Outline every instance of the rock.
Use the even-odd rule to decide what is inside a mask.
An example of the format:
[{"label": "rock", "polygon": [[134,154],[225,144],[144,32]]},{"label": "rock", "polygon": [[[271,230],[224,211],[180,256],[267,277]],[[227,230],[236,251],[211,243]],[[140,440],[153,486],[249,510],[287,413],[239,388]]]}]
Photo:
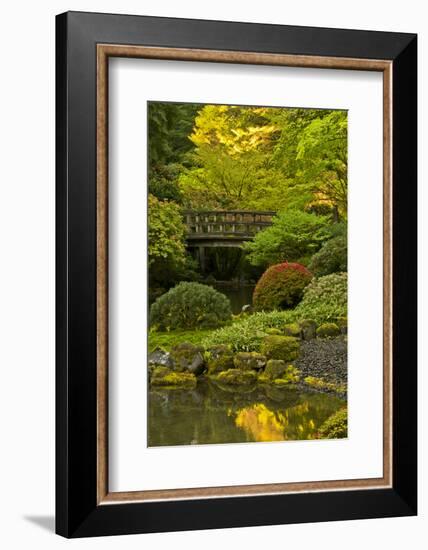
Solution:
[{"label": "rock", "polygon": [[209,349],[209,358],[207,364],[209,374],[214,374],[231,369],[235,367],[233,359],[233,353],[227,346],[219,345]]},{"label": "rock", "polygon": [[271,359],[267,363],[264,374],[268,379],[272,380],[283,377],[281,376],[286,372],[287,364],[282,360]]},{"label": "rock", "polygon": [[203,349],[187,342],[184,342],[175,346],[171,350],[171,357],[174,363],[174,370],[178,372],[189,372],[198,375],[204,371],[205,363],[203,355]]},{"label": "rock", "polygon": [[255,383],[257,379],[257,375],[255,371],[247,370],[249,371],[244,371],[240,369],[233,368],[225,371],[223,371],[216,375],[215,378],[218,382],[225,384],[238,385],[247,385]]},{"label": "rock", "polygon": [[286,336],[290,336],[298,338],[302,337],[301,336],[301,329],[298,323],[291,323],[284,326],[284,330],[283,332]]},{"label": "rock", "polygon": [[260,353],[254,352],[239,352],[234,355],[233,361],[236,368],[243,370],[256,370],[263,369],[266,365],[266,357]]},{"label": "rock", "polygon": [[174,372],[169,369],[165,367],[156,367],[152,372],[150,383],[151,386],[173,387],[186,388],[191,388],[195,387],[197,382],[196,377],[194,374],[186,372]]},{"label": "rock", "polygon": [[347,335],[347,323],[348,325],[347,317],[340,317],[336,319],[336,323],[338,326],[340,330],[341,334]]},{"label": "rock", "polygon": [[293,384],[299,382],[300,376],[300,372],[295,366],[287,364],[281,360],[268,360],[264,375],[269,381],[274,383],[279,386],[283,386]]},{"label": "rock", "polygon": [[271,335],[265,337],[261,345],[261,353],[265,355],[269,359],[279,359],[285,361],[290,361],[294,360],[299,356],[300,348],[300,340],[294,337],[288,336]]},{"label": "rock", "polygon": [[315,321],[311,320],[302,320],[300,323],[300,327],[303,340],[310,340],[316,338],[317,323]]},{"label": "rock", "polygon": [[152,384],[154,379],[155,380],[160,379],[168,375],[169,374],[171,374],[172,370],[168,367],[152,365],[149,370],[150,382]]},{"label": "rock", "polygon": [[154,365],[167,367],[172,368],[174,364],[173,360],[171,357],[170,353],[166,352],[160,348],[156,348],[154,351],[148,354],[148,362],[149,366]]},{"label": "rock", "polygon": [[318,327],[317,332],[316,330],[317,337],[324,338],[329,338],[338,336],[340,334],[340,330],[337,324],[335,323],[324,323]]},{"label": "rock", "polygon": [[251,313],[253,312],[253,308],[252,305],[248,304],[247,304],[243,306],[242,307],[241,312],[244,313]]}]

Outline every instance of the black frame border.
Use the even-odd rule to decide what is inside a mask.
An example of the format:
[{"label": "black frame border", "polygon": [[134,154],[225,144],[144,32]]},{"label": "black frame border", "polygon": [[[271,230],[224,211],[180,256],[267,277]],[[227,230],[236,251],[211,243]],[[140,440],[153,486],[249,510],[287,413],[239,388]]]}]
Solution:
[{"label": "black frame border", "polygon": [[[333,29],[75,12],[67,12],[56,17],[56,533],[66,537],[77,537],[312,522],[415,515],[417,511],[417,116],[417,36],[413,34]],[[97,43],[337,57],[393,61],[393,237],[393,483],[390,489],[345,490],[287,494],[125,503],[97,505],[97,396],[96,355],[96,48]]]}]

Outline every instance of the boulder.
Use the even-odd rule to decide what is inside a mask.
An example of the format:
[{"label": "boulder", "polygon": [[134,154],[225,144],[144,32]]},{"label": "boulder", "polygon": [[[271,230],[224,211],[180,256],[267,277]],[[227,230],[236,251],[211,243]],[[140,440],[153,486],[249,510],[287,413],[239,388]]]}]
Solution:
[{"label": "boulder", "polygon": [[316,330],[317,337],[322,338],[330,338],[338,336],[340,334],[340,330],[339,326],[335,323],[324,323],[318,327],[317,332]]},{"label": "boulder", "polygon": [[265,378],[279,386],[283,386],[293,384],[299,382],[300,376],[300,372],[295,366],[288,364],[281,360],[269,360],[265,369],[264,374]]},{"label": "boulder", "polygon": [[286,336],[290,336],[298,338],[302,337],[301,336],[301,329],[298,323],[290,323],[286,325],[285,324],[283,331],[283,332]]},{"label": "boulder", "polygon": [[160,348],[156,348],[154,351],[148,354],[148,362],[149,366],[162,366],[172,368],[174,364],[173,360],[169,352],[164,351]]},{"label": "boulder", "polygon": [[266,365],[266,357],[260,353],[254,352],[239,352],[234,355],[233,361],[236,368],[243,370],[258,370],[263,369]]},{"label": "boulder", "polygon": [[286,370],[287,366],[284,360],[280,360],[270,359],[267,363],[264,374],[268,379],[273,380],[282,377]]},{"label": "boulder", "polygon": [[260,351],[269,359],[277,359],[285,361],[293,361],[299,356],[300,350],[300,340],[294,337],[288,336],[271,335],[265,337],[262,342]]},{"label": "boulder", "polygon": [[194,374],[187,372],[175,372],[165,367],[155,367],[151,374],[150,385],[153,386],[169,387],[182,388],[191,388],[195,387],[196,383],[196,377]]},{"label": "boulder", "polygon": [[216,375],[214,379],[223,384],[240,385],[249,385],[255,383],[257,380],[257,375],[255,371],[247,370],[249,371],[244,371],[240,369],[233,368],[225,371],[223,371]]},{"label": "boulder", "polygon": [[316,334],[317,324],[315,321],[307,319],[306,319],[304,320],[303,320],[299,323],[303,340],[311,340],[315,338],[316,338]]},{"label": "boulder", "polygon": [[203,348],[199,347],[187,342],[183,342],[175,346],[171,350],[171,357],[174,363],[174,370],[177,372],[189,372],[196,375],[201,374],[205,368],[205,362],[203,354]]},{"label": "boulder", "polygon": [[214,374],[231,369],[235,368],[233,357],[233,353],[228,347],[223,345],[219,345],[209,349],[209,358],[207,362],[208,372],[210,374]]}]

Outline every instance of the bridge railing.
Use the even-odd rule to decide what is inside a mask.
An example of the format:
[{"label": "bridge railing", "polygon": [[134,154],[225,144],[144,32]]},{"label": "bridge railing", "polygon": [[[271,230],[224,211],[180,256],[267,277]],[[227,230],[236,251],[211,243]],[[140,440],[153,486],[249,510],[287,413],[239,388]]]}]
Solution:
[{"label": "bridge railing", "polygon": [[238,210],[234,211],[206,211],[202,212],[194,211],[187,211],[183,212],[188,231],[189,238],[209,234],[212,236],[217,235],[227,236],[228,235],[246,235],[251,236],[272,224],[272,218],[276,213],[272,211],[249,211]]}]

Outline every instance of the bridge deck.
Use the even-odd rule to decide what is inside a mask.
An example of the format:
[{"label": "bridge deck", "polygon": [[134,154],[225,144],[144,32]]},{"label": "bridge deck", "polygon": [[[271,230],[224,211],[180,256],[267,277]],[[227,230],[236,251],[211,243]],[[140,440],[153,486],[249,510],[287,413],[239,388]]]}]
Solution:
[{"label": "bridge deck", "polygon": [[237,210],[235,211],[207,211],[203,212],[193,211],[188,211],[184,212],[184,216],[188,231],[187,240],[189,245],[222,246],[238,246],[244,242],[253,239],[258,232],[272,224],[272,218],[276,212],[268,211],[249,211]]}]

